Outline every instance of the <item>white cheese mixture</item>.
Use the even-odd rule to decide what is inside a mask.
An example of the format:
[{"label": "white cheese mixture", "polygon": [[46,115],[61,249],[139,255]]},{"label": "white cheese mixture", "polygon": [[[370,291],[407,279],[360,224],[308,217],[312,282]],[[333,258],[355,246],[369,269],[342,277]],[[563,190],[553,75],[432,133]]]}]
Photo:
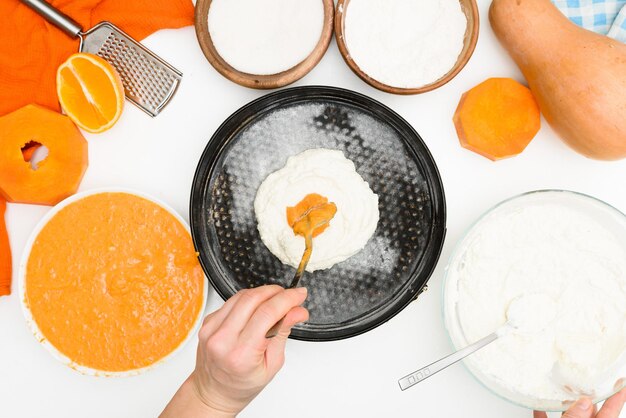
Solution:
[{"label": "white cheese mixture", "polygon": [[467,20],[458,0],[351,0],[345,11],[345,41],[349,54],[361,70],[377,81],[393,87],[408,88],[416,88],[435,82],[449,72],[455,65],[464,45]]},{"label": "white cheese mixture", "polygon": [[212,0],[208,14],[208,28],[213,43],[218,53],[226,62],[239,71],[251,74],[262,75],[276,74],[289,69],[300,63],[312,53],[322,34],[324,17],[323,2],[319,0]]},{"label": "white cheese mixture", "polygon": [[329,226],[324,232],[313,239],[313,252],[306,270],[310,272],[321,269],[327,269],[359,252],[364,247],[376,229],[379,217],[378,197],[356,171],[354,163],[345,157],[341,151],[325,149],[311,149],[289,158],[283,168],[269,175],[258,189],[254,204],[258,227],[262,240],[269,250],[285,264],[297,267],[302,257],[305,247],[303,237],[295,235],[286,218],[286,208],[298,204],[307,194],[316,193],[325,197],[337,206],[337,211]]},{"label": "white cheese mixture", "polygon": [[[548,192],[528,195],[506,203],[489,214],[474,227],[456,253],[449,267],[445,301],[446,323],[455,345],[460,346],[475,341],[497,329],[513,317],[517,327],[486,348],[467,358],[469,367],[501,387],[529,398],[561,401],[604,390],[610,391],[621,376],[615,374],[626,358],[626,222],[622,216],[599,202],[574,194]],[[523,298],[525,304],[513,305],[518,298]],[[453,318],[459,317],[458,327]]]}]

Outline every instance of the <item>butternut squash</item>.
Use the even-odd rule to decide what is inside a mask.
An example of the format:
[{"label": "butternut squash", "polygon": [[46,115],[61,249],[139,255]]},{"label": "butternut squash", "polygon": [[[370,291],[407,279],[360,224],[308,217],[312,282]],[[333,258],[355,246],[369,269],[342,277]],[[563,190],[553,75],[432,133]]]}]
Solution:
[{"label": "butternut squash", "polygon": [[[76,192],[88,165],[87,143],[79,130],[68,117],[40,106],[30,104],[0,118],[0,193],[8,202],[53,205]],[[48,148],[48,156],[39,163],[36,171],[30,164],[30,150],[34,143],[44,145]]]},{"label": "butternut squash", "polygon": [[626,157],[626,45],[609,38],[581,28],[571,22],[548,0],[493,0],[488,15],[495,34],[524,74],[546,120],[560,137],[575,150],[590,158],[605,160],[614,160]]}]

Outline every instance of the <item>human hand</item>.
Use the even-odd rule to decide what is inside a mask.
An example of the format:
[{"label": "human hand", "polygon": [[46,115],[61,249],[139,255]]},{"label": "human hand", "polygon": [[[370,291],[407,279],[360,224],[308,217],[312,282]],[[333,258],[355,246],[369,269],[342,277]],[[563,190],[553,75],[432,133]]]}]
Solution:
[{"label": "human hand", "polygon": [[[275,285],[240,291],[232,297],[220,308],[206,317],[199,332],[199,342],[195,369],[191,376],[186,380],[162,413],[161,418],[233,418],[268,384],[284,363],[284,351],[287,338],[294,324],[308,320],[308,311],[300,306],[306,298],[307,292],[305,288],[286,289]],[[264,337],[269,329],[283,317],[284,321],[277,335],[271,339]]]},{"label": "human hand", "polygon": [[[626,400],[626,388],[625,388],[606,400],[600,410],[598,411],[595,405],[594,406],[589,398],[582,398],[572,405],[562,416],[562,418],[618,418]],[[547,414],[544,412],[534,411],[533,418],[547,418]]]},{"label": "human hand", "polygon": [[[160,418],[199,418],[234,417],[268,384],[283,365],[286,340],[293,326],[308,319],[308,311],[300,306],[306,298],[307,294],[306,288],[284,289],[276,284],[240,291],[232,297],[220,308],[206,317],[199,332],[199,340],[195,370],[183,384],[162,413]],[[265,336],[269,329],[283,317],[285,318],[277,335],[269,340]]]}]

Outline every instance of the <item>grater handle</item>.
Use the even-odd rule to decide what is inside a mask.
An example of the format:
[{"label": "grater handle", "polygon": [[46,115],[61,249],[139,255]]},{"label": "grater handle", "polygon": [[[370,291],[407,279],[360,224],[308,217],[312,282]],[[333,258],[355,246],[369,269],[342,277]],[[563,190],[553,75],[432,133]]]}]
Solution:
[{"label": "grater handle", "polygon": [[42,16],[49,22],[53,24],[62,30],[71,37],[76,37],[80,35],[82,31],[82,27],[77,22],[54,7],[44,0],[22,0],[20,1]]}]

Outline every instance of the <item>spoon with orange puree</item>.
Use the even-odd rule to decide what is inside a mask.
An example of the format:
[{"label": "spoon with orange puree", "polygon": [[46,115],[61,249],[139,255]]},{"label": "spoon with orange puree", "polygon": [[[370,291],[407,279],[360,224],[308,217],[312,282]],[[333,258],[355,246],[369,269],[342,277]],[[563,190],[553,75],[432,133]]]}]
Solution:
[{"label": "spoon with orange puree", "polygon": [[[296,288],[300,280],[310,259],[313,249],[313,238],[324,232],[329,225],[331,219],[335,216],[337,209],[336,205],[330,201],[325,197],[315,193],[307,194],[299,203],[292,207],[287,207],[286,212],[287,222],[293,230],[295,235],[303,236],[305,240],[305,250],[293,279],[287,288]],[[276,336],[283,323],[284,317],[272,327],[266,334],[266,338],[271,338]]]}]

